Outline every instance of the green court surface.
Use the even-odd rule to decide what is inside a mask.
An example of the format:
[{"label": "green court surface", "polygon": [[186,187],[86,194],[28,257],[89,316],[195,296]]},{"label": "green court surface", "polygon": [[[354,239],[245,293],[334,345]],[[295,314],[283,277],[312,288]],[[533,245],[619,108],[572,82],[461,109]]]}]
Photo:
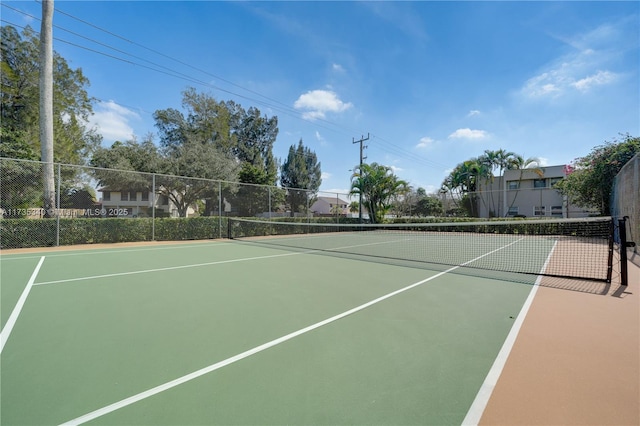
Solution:
[{"label": "green court surface", "polygon": [[14,425],[78,423],[118,425],[273,424],[461,424],[534,286],[535,276],[513,281],[486,278],[441,269],[437,271],[327,255],[309,251],[289,251],[232,240],[178,244],[6,254],[0,256],[2,341],[1,366],[1,424]]}]

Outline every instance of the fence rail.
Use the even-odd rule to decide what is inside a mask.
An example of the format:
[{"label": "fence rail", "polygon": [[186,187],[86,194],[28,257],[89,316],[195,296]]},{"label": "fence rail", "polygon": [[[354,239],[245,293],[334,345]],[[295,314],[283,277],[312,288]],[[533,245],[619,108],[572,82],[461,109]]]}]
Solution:
[{"label": "fence rail", "polygon": [[327,217],[336,222],[347,220],[353,214],[348,211],[349,198],[347,194],[311,191],[169,175],[54,163],[55,201],[51,209],[43,209],[43,162],[0,158],[0,248],[51,246],[103,242],[199,239],[223,237],[226,226],[226,217],[236,216],[270,218],[285,217],[306,218]]},{"label": "fence rail", "polygon": [[[313,192],[305,190],[169,175],[54,163],[55,199],[53,207],[47,210],[43,209],[43,162],[0,158],[0,248],[30,247],[122,241],[141,241],[219,238],[224,237],[227,217],[288,218],[298,220],[335,222],[359,221],[359,208],[351,204],[358,200],[343,192]],[[415,218],[434,215],[483,217],[571,218],[590,216],[598,213],[575,207],[551,185],[527,188],[525,182],[515,188],[505,186],[502,190],[485,190],[474,193],[440,193],[434,196],[442,206],[437,213],[425,213],[414,193],[393,199],[393,208],[387,213],[394,218]],[[630,237],[637,239],[640,232],[638,216],[638,157],[624,168],[616,182],[620,214],[629,216],[634,227]],[[368,214],[363,206],[363,218],[367,220]],[[626,200],[635,200],[634,206]]]}]

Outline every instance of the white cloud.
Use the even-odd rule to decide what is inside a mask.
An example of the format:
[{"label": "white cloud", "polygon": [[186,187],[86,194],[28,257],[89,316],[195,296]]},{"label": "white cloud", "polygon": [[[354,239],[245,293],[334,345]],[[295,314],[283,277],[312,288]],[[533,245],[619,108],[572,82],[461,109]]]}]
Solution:
[{"label": "white cloud", "polygon": [[131,119],[137,120],[141,117],[135,112],[117,104],[113,101],[101,102],[97,105],[94,113],[89,120],[91,125],[96,127],[98,133],[102,135],[105,141],[112,142],[119,140],[124,141],[134,137],[134,130],[129,124]]},{"label": "white cloud", "polygon": [[537,166],[541,167],[545,167],[549,166],[549,159],[544,157],[537,157],[538,161]]},{"label": "white cloud", "polygon": [[305,110],[303,113],[303,118],[308,119],[321,119],[325,118],[327,112],[342,112],[352,107],[352,103],[346,103],[339,99],[339,98],[335,92],[326,90],[313,90],[301,95],[294,103],[294,108],[301,110]]},{"label": "white cloud", "polygon": [[481,115],[481,112],[478,110],[471,110],[467,115],[467,117],[472,117]]},{"label": "white cloud", "polygon": [[321,174],[321,178],[322,180],[326,180],[330,179],[332,175],[330,173],[326,172],[322,172]]},{"label": "white cloud", "polygon": [[425,136],[419,140],[419,142],[416,146],[416,148],[422,149],[423,148],[428,148],[436,141],[429,137],[427,137]]},{"label": "white cloud", "polygon": [[596,74],[586,77],[573,83],[572,82],[572,86],[582,92],[586,92],[594,86],[603,85],[610,83],[616,79],[617,75],[611,72],[607,71],[598,71]]},{"label": "white cloud", "polygon": [[325,146],[327,145],[326,141],[322,135],[317,131],[315,133],[316,140],[317,139],[321,146]]},{"label": "white cloud", "polygon": [[[614,83],[618,79],[619,74],[609,69],[616,59],[621,50],[625,49],[625,41],[620,35],[624,31],[616,29],[616,25],[602,25],[589,32],[568,37],[556,37],[572,48],[572,51],[553,60],[543,67],[538,74],[526,80],[520,91],[525,97],[534,99],[555,98],[574,93],[586,94],[593,88]],[[624,22],[619,24],[625,26]]]},{"label": "white cloud", "polygon": [[345,72],[345,70],[342,66],[342,65],[333,63],[335,64],[332,64],[332,70],[336,72],[343,73]]},{"label": "white cloud", "polygon": [[403,170],[402,168],[395,166],[391,165],[393,166],[389,166],[394,174],[399,173],[397,172],[402,172]]},{"label": "white cloud", "polygon": [[470,139],[474,140],[483,139],[487,138],[489,135],[486,131],[482,130],[474,130],[467,128],[461,128],[463,129],[458,129],[447,137],[450,139]]}]

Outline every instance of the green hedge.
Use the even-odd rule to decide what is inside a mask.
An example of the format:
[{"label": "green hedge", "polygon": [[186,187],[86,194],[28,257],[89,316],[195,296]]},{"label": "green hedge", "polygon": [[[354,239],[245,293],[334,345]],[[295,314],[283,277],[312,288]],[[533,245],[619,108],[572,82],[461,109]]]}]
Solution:
[{"label": "green hedge", "polygon": [[[59,245],[65,245],[149,241],[168,241],[214,239],[227,236],[227,219],[216,217],[197,217],[191,218],[151,218],[60,218]],[[433,230],[453,232],[465,232],[530,235],[556,235],[607,238],[610,226],[607,221],[592,223],[558,223],[550,222],[522,223],[517,218],[510,223],[493,226],[485,223],[474,225],[462,225],[462,223],[478,221],[471,218],[427,218],[420,220],[393,220],[395,224],[406,224],[403,229],[419,231]],[[57,219],[0,219],[0,248],[22,248],[56,246],[57,231]],[[311,231],[307,226],[295,227],[285,227],[281,231],[266,224],[258,225],[235,225],[236,236],[271,235],[285,233],[330,232],[320,226]],[[461,223],[460,226],[426,228],[412,225],[418,223],[444,223]],[[308,218],[276,218],[272,222],[287,222],[304,223],[308,222]],[[358,224],[357,218],[340,218],[340,225]],[[335,223],[335,218],[312,218],[313,223]]]},{"label": "green hedge", "polygon": [[[60,218],[59,245],[68,245],[125,242],[150,241],[153,239],[153,229],[154,223],[152,218]],[[0,247],[5,249],[55,246],[57,235],[57,219],[0,219]],[[219,217],[198,217],[196,218],[155,218],[155,240],[191,240],[220,238]],[[223,237],[226,237],[226,219],[223,218]]]}]

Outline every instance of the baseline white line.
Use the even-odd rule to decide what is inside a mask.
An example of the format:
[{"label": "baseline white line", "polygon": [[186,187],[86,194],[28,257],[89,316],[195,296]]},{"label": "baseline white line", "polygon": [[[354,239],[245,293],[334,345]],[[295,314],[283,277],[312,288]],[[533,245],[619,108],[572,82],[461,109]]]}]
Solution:
[{"label": "baseline white line", "polygon": [[[478,425],[485,410],[494,389],[503,370],[530,307],[531,306],[543,276],[539,275],[535,283],[513,325],[504,343],[477,394],[462,423],[463,426],[473,426]],[[540,272],[542,274],[546,269],[557,244],[556,240]]]},{"label": "baseline white line", "polygon": [[20,313],[26,301],[28,295],[33,285],[39,271],[46,257],[42,255],[26,286],[17,302],[4,327],[0,333],[0,352],[1,354],[9,337]]},{"label": "baseline white line", "polygon": [[435,275],[375,299],[344,312],[261,345],[214,364],[208,366],[178,378],[129,397],[64,423],[61,425],[79,425],[140,401],[229,365],[292,339],[326,325],[358,312],[376,304],[428,282],[479,259],[515,244],[518,240],[490,252],[486,253],[460,265],[452,267]]}]

